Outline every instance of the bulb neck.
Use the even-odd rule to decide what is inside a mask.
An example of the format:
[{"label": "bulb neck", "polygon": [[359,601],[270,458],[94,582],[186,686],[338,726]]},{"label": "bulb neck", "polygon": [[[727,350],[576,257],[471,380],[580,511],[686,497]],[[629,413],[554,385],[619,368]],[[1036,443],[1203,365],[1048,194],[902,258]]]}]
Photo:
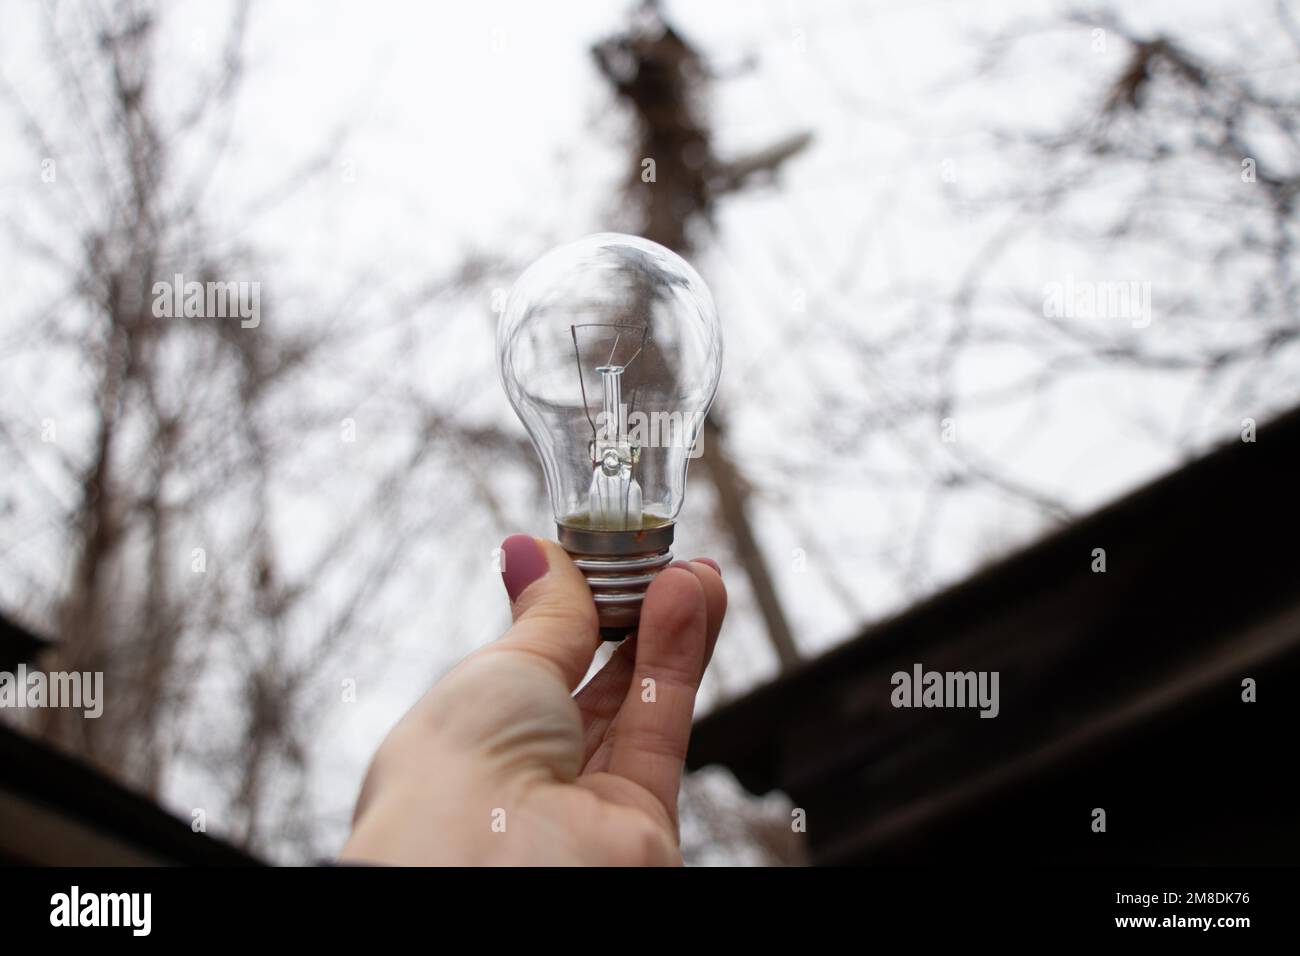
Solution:
[{"label": "bulb neck", "polygon": [[569,553],[587,581],[597,608],[601,635],[604,640],[621,640],[636,630],[646,589],[657,574],[674,560],[670,549],[675,525],[669,523],[655,527],[622,531],[595,530],[558,525],[558,542]]}]

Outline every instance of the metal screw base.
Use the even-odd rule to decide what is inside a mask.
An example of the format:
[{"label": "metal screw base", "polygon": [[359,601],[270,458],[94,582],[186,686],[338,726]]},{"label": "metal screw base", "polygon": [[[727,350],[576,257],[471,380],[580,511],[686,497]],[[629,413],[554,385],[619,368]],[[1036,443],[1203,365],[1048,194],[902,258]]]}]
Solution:
[{"label": "metal screw base", "polygon": [[604,640],[619,641],[637,629],[644,593],[657,573],[673,561],[670,549],[674,528],[671,523],[657,527],[630,531],[599,531],[558,525],[558,540],[585,576],[597,608],[601,635]]}]

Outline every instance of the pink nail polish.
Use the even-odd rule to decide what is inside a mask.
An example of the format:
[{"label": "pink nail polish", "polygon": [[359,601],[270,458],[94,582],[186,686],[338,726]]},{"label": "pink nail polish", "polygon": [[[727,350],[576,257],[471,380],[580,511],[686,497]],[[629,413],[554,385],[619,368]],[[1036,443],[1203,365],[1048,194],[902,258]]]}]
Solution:
[{"label": "pink nail polish", "polygon": [[722,572],[719,563],[710,558],[701,557],[692,559],[693,562],[701,563],[710,567],[721,576]]},{"label": "pink nail polish", "polygon": [[513,604],[528,585],[544,575],[549,570],[544,552],[533,537],[522,534],[509,536],[502,544],[502,578],[510,600]]}]

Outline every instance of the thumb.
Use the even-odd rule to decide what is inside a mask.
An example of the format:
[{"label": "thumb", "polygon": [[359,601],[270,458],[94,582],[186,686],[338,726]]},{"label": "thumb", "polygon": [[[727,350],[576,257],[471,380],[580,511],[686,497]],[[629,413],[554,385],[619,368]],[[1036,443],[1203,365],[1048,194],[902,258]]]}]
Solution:
[{"label": "thumb", "polygon": [[544,659],[559,670],[570,690],[576,688],[586,674],[601,642],[594,603],[585,579],[564,550],[557,543],[520,534],[507,538],[501,548],[503,581],[510,599],[514,624],[498,643],[502,648],[517,649]]}]

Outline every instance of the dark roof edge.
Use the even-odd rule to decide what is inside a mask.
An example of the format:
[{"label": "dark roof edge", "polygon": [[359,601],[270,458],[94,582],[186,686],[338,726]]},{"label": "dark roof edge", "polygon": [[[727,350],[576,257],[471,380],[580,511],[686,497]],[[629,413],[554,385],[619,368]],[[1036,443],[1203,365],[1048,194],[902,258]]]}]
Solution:
[{"label": "dark roof edge", "polygon": [[0,788],[50,809],[57,814],[110,836],[163,862],[200,865],[256,865],[261,862],[237,847],[200,832],[194,832],[189,823],[172,815],[148,797],[131,790],[79,760],[56,751],[6,725],[0,724]]},{"label": "dark roof edge", "polygon": [[44,650],[53,646],[53,642],[29,629],[5,613],[0,613],[0,669],[9,670],[18,664],[32,661]]},{"label": "dark roof edge", "polygon": [[[1250,447],[1239,438],[1224,443],[1207,454],[1152,481],[1020,549],[983,567],[977,572],[899,612],[866,625],[854,637],[700,718],[695,725],[686,764],[691,770],[710,764],[729,765],[743,777],[754,779],[752,772],[740,773],[741,764],[752,766],[769,736],[769,726],[782,720],[776,703],[804,682],[816,683],[823,676],[874,655],[888,643],[889,636],[902,632],[915,632],[927,618],[949,612],[958,605],[975,605],[989,593],[1042,575],[1048,564],[1046,558],[1073,551],[1083,543],[1097,541],[1097,527],[1127,520],[1132,514],[1153,508],[1173,486],[1201,481],[1205,476],[1230,467],[1242,453],[1250,453]],[[1293,409],[1257,429],[1256,442],[1264,447],[1273,442],[1300,442],[1300,408]],[[749,753],[727,752],[731,741],[751,740]]]}]

